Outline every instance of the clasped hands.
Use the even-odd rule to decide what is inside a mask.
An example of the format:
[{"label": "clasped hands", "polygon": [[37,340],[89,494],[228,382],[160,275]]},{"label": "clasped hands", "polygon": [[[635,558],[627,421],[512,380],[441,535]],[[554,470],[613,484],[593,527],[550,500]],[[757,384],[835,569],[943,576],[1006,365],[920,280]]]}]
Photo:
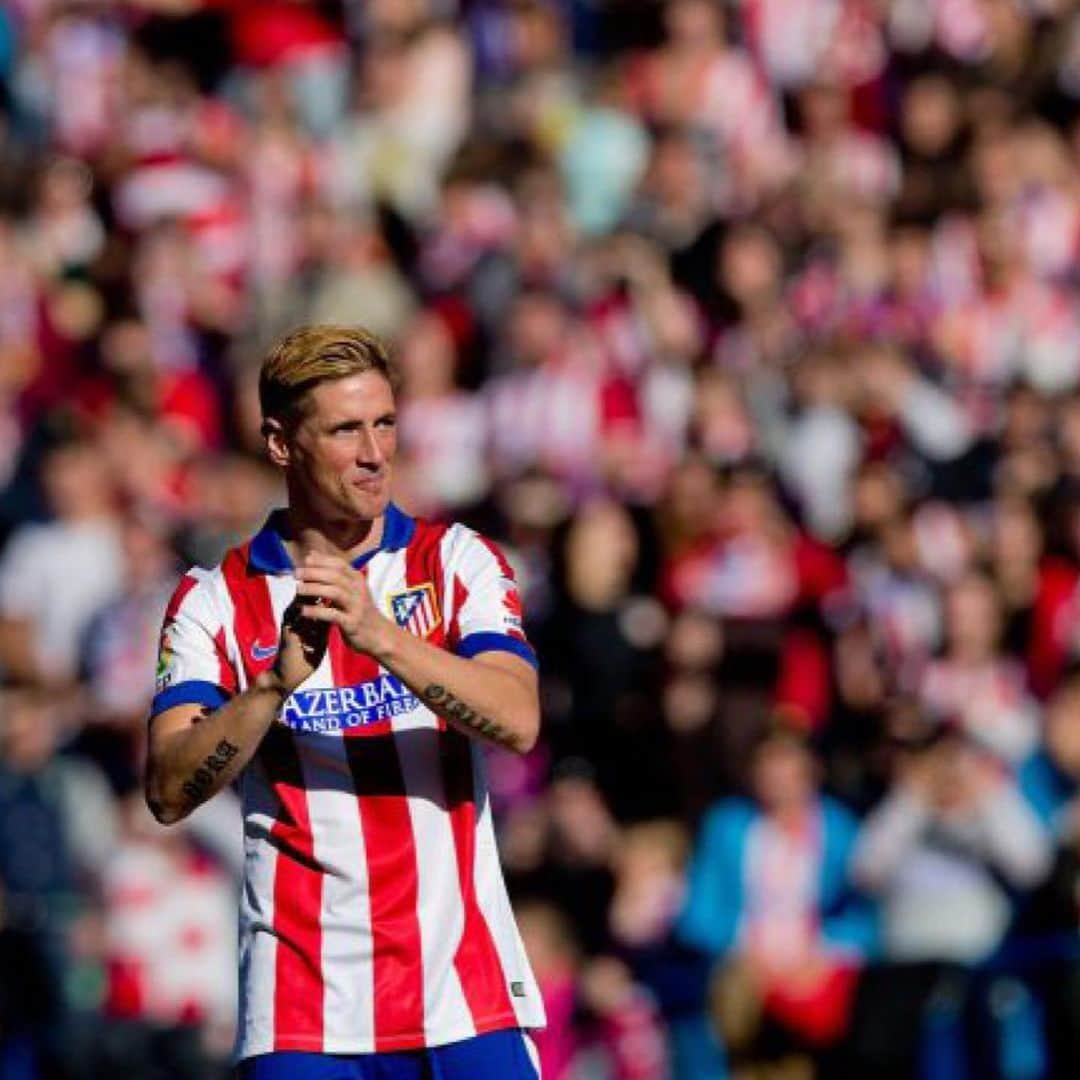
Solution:
[{"label": "clasped hands", "polygon": [[273,670],[289,692],[310,676],[322,659],[330,626],[336,625],[348,646],[359,652],[376,655],[392,622],[380,612],[373,599],[365,575],[342,557],[314,550],[306,554],[296,568],[297,596],[284,615],[278,656]]},{"label": "clasped hands", "polygon": [[376,651],[389,621],[378,609],[371,595],[366,576],[341,557],[317,551],[308,553],[295,571],[300,617],[337,626],[347,644],[358,652],[372,653]]}]

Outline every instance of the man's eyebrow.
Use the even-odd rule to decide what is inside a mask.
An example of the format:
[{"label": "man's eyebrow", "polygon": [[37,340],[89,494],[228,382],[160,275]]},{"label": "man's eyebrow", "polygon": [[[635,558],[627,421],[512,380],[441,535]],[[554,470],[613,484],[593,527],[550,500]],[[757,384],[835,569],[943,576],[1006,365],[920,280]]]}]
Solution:
[{"label": "man's eyebrow", "polygon": [[[348,417],[338,420],[328,422],[329,430],[333,431],[363,426],[365,422],[362,418]],[[397,421],[397,410],[389,410],[373,418],[372,423],[380,423],[388,420]]]}]

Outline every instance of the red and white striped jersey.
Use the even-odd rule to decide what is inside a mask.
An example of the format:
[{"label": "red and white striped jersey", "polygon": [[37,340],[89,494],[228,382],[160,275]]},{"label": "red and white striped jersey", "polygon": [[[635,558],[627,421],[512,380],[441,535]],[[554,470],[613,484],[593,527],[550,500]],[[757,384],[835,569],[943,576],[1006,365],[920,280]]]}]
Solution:
[{"label": "red and white striped jersey", "polygon": [[[516,928],[500,870],[480,747],[432,713],[404,684],[369,656],[351,650],[333,627],[323,663],[289,698],[242,777],[246,864],[240,923],[240,1009],[237,1058],[280,1049],[352,1054],[440,1045],[506,1027],[536,1028],[545,1023],[541,999]],[[192,569],[184,576],[169,606],[162,633],[154,715],[181,702],[219,706],[274,662],[283,612],[295,595],[293,569],[279,532],[280,518],[274,515],[250,542],[232,550],[214,570]],[[520,603],[512,571],[497,546],[461,525],[437,525],[414,519],[389,506],[380,547],[354,561],[365,572],[374,601],[404,628],[462,656],[503,649],[536,662],[522,631]]]}]

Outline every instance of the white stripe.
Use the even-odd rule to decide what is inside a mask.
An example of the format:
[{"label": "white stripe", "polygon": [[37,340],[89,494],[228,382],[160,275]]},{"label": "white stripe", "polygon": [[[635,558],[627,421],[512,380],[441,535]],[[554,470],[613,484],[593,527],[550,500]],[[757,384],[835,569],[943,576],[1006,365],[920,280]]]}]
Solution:
[{"label": "white stripe", "polygon": [[476,899],[490,931],[503,973],[505,986],[517,981],[524,984],[524,996],[511,995],[511,1000],[520,1028],[544,1028],[546,1020],[540,993],[526,956],[516,925],[499,864],[482,754],[475,743],[470,743],[473,762],[473,773],[477,820],[474,872]]},{"label": "white stripe", "polygon": [[274,824],[277,804],[264,771],[255,758],[245,770],[242,781],[245,863],[243,890],[240,903],[239,934],[239,1009],[236,1056],[240,1058],[272,1050],[277,940],[273,933],[276,848],[267,841]]},{"label": "white stripe", "polygon": [[401,733],[396,737],[416,850],[424,856],[417,859],[418,886],[417,907],[422,953],[425,1039],[440,1042],[447,1032],[462,1032],[462,1038],[476,1034],[471,1014],[453,961],[464,930],[464,914],[453,834],[446,808],[437,730],[423,728]]},{"label": "white stripe", "polygon": [[[277,940],[273,933],[276,847],[267,840],[275,822],[278,805],[267,777],[256,756],[242,774],[240,787],[244,818],[244,878],[239,921],[239,1013],[235,1056],[240,1058],[273,1050],[273,1031]],[[222,613],[226,644],[242,691],[246,685],[246,676],[235,631],[235,608],[220,568],[213,572],[214,594]]]},{"label": "white stripe", "polygon": [[[380,553],[373,557],[367,568],[367,578],[369,589],[378,610],[385,610],[389,597],[406,591],[405,578],[405,552],[403,551]],[[410,612],[409,619],[414,614]]]},{"label": "white stripe", "polygon": [[[406,591],[406,568],[405,549],[398,551],[385,553],[375,556],[368,565],[368,581],[372,596],[380,610],[385,609],[386,597]],[[427,710],[419,710],[411,714],[392,717],[391,726],[394,731],[419,726],[430,726],[429,720],[422,717],[433,719]],[[415,624],[416,613],[412,612],[405,629]],[[385,668],[380,668],[380,673],[386,672]]]},{"label": "white stripe", "polygon": [[235,632],[235,607],[223,575],[218,567],[211,576],[213,588],[212,594],[217,606],[224,630],[225,649],[237,679],[238,692],[246,687],[246,676]]},{"label": "white stripe", "polygon": [[461,526],[455,523],[448,528],[440,540],[440,562],[443,572],[443,581],[434,583],[442,598],[442,615],[445,625],[445,631],[448,639],[458,614],[455,608],[455,591],[453,587],[453,579],[458,570],[455,560],[456,553],[458,549],[457,544],[461,536]]},{"label": "white stripe", "polygon": [[[274,887],[276,871],[277,848],[269,839],[279,808],[270,780],[256,757],[245,771],[242,788],[245,823],[245,877],[241,911],[240,976],[241,1024],[238,1031],[239,1057],[273,1050],[274,1044],[277,939],[274,933]],[[295,592],[295,582],[289,577],[266,579],[277,622]],[[246,685],[245,667],[239,653],[242,647],[235,633],[233,602],[227,588],[219,590],[230,606],[226,634],[239,658],[236,668],[241,691]]]}]

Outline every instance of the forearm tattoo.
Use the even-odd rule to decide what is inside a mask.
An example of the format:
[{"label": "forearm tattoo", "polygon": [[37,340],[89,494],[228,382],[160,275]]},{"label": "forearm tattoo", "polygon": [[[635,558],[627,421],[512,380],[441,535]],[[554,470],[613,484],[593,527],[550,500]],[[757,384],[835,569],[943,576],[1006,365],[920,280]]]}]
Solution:
[{"label": "forearm tattoo", "polygon": [[494,741],[504,744],[510,743],[510,736],[499,724],[484,716],[457,698],[441,685],[432,683],[427,686],[422,695],[425,700],[444,716]]},{"label": "forearm tattoo", "polygon": [[238,754],[240,748],[223,738],[219,742],[213,752],[204,759],[204,763],[182,787],[184,794],[195,803],[199,803],[213,786],[215,777],[223,771],[231,760]]}]

